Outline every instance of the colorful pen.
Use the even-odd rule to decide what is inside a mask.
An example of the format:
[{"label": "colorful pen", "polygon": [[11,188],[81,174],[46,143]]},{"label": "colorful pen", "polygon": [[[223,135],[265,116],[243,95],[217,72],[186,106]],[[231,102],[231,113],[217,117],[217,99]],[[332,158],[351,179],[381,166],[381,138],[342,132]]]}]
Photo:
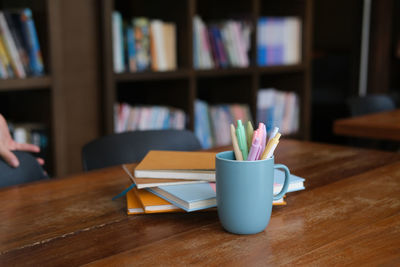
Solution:
[{"label": "colorful pen", "polygon": [[238,124],[237,126],[236,133],[239,147],[242,153],[243,159],[243,160],[247,160],[248,152],[247,142],[246,137],[245,130],[241,120],[238,120],[237,123]]},{"label": "colorful pen", "polygon": [[276,147],[279,142],[279,137],[280,139],[281,135],[280,133],[277,133],[268,143],[261,158],[262,160],[266,159],[270,157],[272,157],[274,151]]},{"label": "colorful pen", "polygon": [[273,131],[272,131],[270,136],[268,140],[268,142],[273,138],[274,138],[277,133],[278,133],[279,129],[278,127],[274,127]]},{"label": "colorful pen", "polygon": [[259,131],[260,129],[262,134],[261,141],[261,147],[260,156],[262,155],[265,149],[266,144],[267,140],[267,134],[266,127],[264,123],[259,123]]},{"label": "colorful pen", "polygon": [[237,160],[243,160],[243,157],[241,152],[239,148],[238,142],[235,131],[235,128],[233,124],[230,125],[231,132],[231,136],[233,148],[236,159]]},{"label": "colorful pen", "polygon": [[246,130],[247,144],[249,148],[251,147],[253,140],[254,129],[252,125],[251,121],[248,121],[246,126]]},{"label": "colorful pen", "polygon": [[254,140],[251,146],[251,147],[247,160],[250,161],[258,160],[259,154],[260,154],[261,146],[261,139],[258,135]]}]

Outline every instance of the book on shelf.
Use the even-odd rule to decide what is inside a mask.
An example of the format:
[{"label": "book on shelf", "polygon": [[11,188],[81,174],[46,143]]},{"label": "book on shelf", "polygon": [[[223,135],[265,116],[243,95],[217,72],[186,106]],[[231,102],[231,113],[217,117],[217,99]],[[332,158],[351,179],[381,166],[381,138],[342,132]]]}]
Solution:
[{"label": "book on shelf", "polygon": [[259,66],[284,65],[297,64],[301,62],[301,49],[302,51],[301,42],[301,20],[297,17],[261,17],[258,19],[257,32],[257,61]]},{"label": "book on shelf", "polygon": [[299,99],[297,94],[293,92],[287,92],[279,91],[273,88],[266,89],[261,89],[258,91],[257,104],[257,120],[260,121],[266,122],[267,132],[271,131],[275,126],[280,128],[280,132],[283,134],[293,134],[297,132],[299,128],[299,122],[300,106]]},{"label": "book on shelf", "polygon": [[112,20],[113,51],[114,61],[114,72],[119,73],[126,71],[135,72],[150,70],[157,71],[168,71],[177,69],[177,55],[176,51],[177,47],[176,40],[177,37],[176,26],[173,22],[165,22],[161,20],[142,17],[131,18],[125,21],[120,12],[114,10]]},{"label": "book on shelf", "polygon": [[207,69],[233,67],[248,67],[249,65],[250,36],[251,32],[251,25],[245,20],[228,20],[207,24],[197,15],[193,19],[193,51],[194,67],[197,69]]},{"label": "book on shelf", "polygon": [[235,122],[239,119],[246,121],[251,120],[251,115],[249,107],[247,104],[226,104],[210,105],[204,101],[197,99],[195,102],[195,117],[194,130],[203,148],[207,149],[214,146],[225,146],[231,144],[230,124]]},{"label": "book on shelf", "polygon": [[117,133],[126,131],[141,130],[150,130],[173,129],[185,129],[186,119],[186,115],[183,110],[165,106],[132,106],[126,103],[118,103],[114,105],[114,131]]},{"label": "book on shelf", "polygon": [[163,151],[151,150],[136,167],[133,175],[138,178],[157,178],[180,179],[194,180],[215,181],[215,157],[216,153],[212,152],[198,152],[176,151]]},{"label": "book on shelf", "polygon": [[0,11],[0,78],[4,79],[11,78],[24,78],[28,76],[39,76],[43,74],[44,70],[42,57],[38,38],[32,12],[29,8],[24,8],[22,9],[12,9]]},{"label": "book on shelf", "polygon": [[181,184],[200,183],[205,183],[208,181],[198,180],[177,179],[155,178],[138,178],[134,176],[134,174],[135,164],[124,164],[123,167],[124,170],[128,175],[132,183],[135,184],[138,189],[161,186],[166,185],[177,185]]}]

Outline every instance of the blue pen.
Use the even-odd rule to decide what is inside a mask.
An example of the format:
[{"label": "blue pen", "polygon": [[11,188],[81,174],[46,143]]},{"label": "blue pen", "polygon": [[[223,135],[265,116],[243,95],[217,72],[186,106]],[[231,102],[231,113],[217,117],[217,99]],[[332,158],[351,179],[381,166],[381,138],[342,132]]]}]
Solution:
[{"label": "blue pen", "polygon": [[243,156],[243,160],[247,160],[248,154],[248,150],[246,136],[244,127],[241,120],[238,120],[237,122],[237,126],[236,133],[240,150],[241,150]]}]

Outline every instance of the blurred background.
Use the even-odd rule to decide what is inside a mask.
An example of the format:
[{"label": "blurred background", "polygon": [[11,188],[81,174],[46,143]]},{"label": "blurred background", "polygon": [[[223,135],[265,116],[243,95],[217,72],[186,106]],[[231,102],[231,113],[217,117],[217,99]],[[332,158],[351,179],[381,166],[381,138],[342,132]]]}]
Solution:
[{"label": "blurred background", "polygon": [[[336,120],[370,112],[394,109],[399,105],[400,83],[400,0],[341,0],[333,1],[287,0],[276,1],[270,0],[168,0],[0,0],[0,112],[7,120],[14,138],[18,141],[38,144],[42,149],[41,155],[46,161],[45,168],[51,176],[60,176],[82,171],[81,151],[85,144],[103,135],[133,130],[164,129],[188,129],[194,132],[205,149],[230,144],[229,124],[239,119],[252,121],[255,126],[261,121],[266,123],[268,130],[277,125],[286,138],[391,150],[398,148],[390,142],[362,139],[335,134],[333,127]],[[360,105],[366,109],[354,111],[359,99],[384,97],[374,111],[374,100]]]}]

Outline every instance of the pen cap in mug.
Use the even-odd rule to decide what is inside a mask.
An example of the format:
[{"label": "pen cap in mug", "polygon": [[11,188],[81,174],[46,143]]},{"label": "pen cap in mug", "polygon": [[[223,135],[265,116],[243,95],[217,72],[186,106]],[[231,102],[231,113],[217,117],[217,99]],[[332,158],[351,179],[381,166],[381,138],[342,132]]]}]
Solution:
[{"label": "pen cap in mug", "polygon": [[[263,231],[267,226],[269,222],[271,214],[273,201],[282,198],[287,191],[289,184],[290,171],[285,165],[279,164],[274,164],[274,158],[254,161],[236,161],[233,151],[226,151],[216,154],[216,184],[218,215],[222,225],[227,231],[237,234],[254,234]],[[276,195],[273,194],[274,177],[274,169],[283,169],[285,173],[285,180],[282,190]]]}]

